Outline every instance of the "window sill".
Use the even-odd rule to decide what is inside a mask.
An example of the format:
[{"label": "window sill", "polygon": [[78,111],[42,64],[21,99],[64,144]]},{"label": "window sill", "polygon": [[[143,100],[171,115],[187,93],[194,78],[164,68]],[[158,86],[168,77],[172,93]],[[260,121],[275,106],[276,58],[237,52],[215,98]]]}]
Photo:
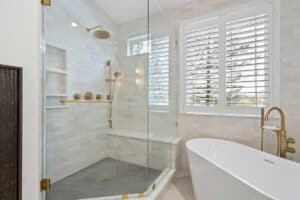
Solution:
[{"label": "window sill", "polygon": [[[243,114],[227,113],[213,113],[197,112],[180,112],[181,115],[193,115],[204,116],[221,117],[228,117],[245,118],[258,118],[262,117],[260,115],[250,114]],[[270,116],[271,119],[279,119],[279,117],[277,116]]]}]

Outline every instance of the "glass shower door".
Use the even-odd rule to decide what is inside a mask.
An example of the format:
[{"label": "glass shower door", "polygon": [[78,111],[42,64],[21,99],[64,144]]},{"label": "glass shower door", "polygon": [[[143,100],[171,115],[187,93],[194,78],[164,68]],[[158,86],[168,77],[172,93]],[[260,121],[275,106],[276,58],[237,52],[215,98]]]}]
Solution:
[{"label": "glass shower door", "polygon": [[[148,102],[147,88],[148,52],[149,43],[148,36],[148,22],[147,1],[138,1],[138,8],[129,1],[113,2],[108,4],[106,0],[52,0],[51,6],[43,8],[44,86],[44,178],[51,179],[51,187],[45,194],[45,200],[87,199],[99,197],[120,199],[146,196],[145,192],[162,171],[160,170],[149,168]],[[141,37],[146,35],[146,41]],[[129,13],[126,9],[132,9]],[[129,3],[132,7],[128,8]]]}]

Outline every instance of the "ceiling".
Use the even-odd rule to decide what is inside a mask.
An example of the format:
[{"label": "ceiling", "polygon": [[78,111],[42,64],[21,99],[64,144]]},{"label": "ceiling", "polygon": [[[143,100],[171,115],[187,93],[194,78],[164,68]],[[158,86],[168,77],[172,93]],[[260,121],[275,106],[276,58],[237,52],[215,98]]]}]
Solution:
[{"label": "ceiling", "polygon": [[[140,18],[145,17],[147,14],[147,0],[93,0],[96,6],[116,23],[120,24]],[[165,10],[169,10],[178,6],[186,4],[188,2],[193,1],[191,0],[149,0],[150,4],[150,14],[154,14],[159,13]]]}]

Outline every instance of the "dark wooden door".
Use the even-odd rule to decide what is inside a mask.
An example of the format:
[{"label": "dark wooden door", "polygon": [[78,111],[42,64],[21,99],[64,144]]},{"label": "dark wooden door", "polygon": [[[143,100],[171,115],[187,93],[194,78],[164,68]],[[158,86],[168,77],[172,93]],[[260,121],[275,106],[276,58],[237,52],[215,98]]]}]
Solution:
[{"label": "dark wooden door", "polygon": [[17,200],[21,199],[21,130],[21,98],[22,100],[21,93],[22,89],[21,86],[22,78],[21,80],[22,74],[21,69],[19,68],[0,65],[0,200]]}]

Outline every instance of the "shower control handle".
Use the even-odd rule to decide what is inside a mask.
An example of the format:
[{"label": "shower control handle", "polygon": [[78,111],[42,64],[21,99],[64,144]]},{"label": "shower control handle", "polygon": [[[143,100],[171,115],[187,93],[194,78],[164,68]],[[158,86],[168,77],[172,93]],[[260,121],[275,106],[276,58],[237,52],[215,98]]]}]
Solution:
[{"label": "shower control handle", "polygon": [[287,138],[286,141],[287,144],[295,144],[295,139],[293,138]]}]

